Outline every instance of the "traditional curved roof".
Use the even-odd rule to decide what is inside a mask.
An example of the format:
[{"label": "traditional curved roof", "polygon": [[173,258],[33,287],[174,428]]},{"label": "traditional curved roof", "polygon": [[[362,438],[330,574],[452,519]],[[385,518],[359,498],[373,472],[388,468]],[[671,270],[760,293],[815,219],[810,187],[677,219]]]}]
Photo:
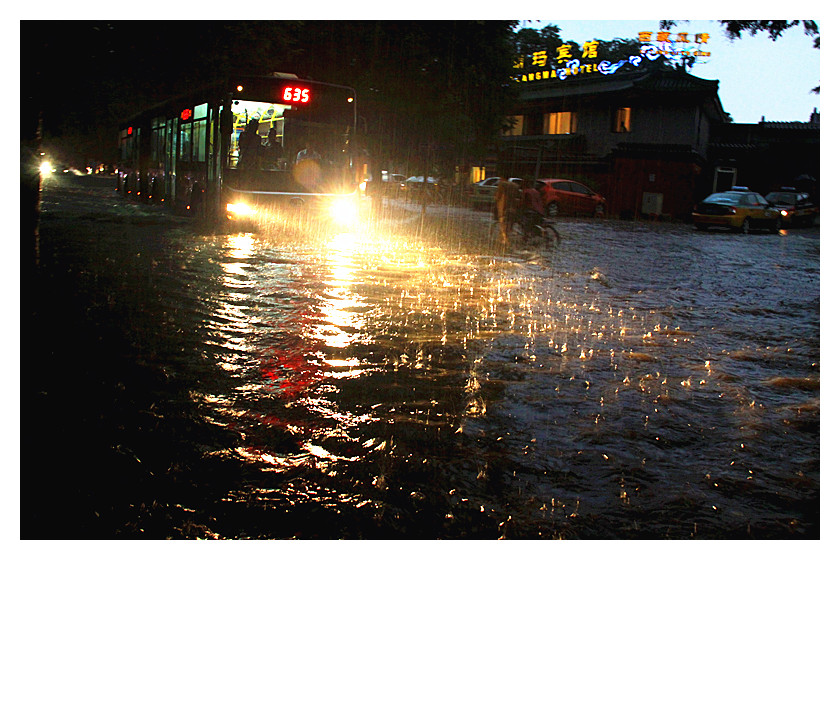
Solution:
[{"label": "traditional curved roof", "polygon": [[577,77],[561,81],[557,79],[523,84],[518,95],[521,102],[542,101],[551,101],[559,99],[594,97],[621,93],[694,95],[699,100],[707,99],[711,101],[711,109],[718,121],[726,122],[727,118],[718,96],[719,81],[699,78],[691,75],[682,67],[675,68],[659,63],[645,68],[628,70],[609,76],[601,74]]},{"label": "traditional curved roof", "polygon": [[700,92],[717,93],[719,81],[699,78],[691,75],[682,68],[675,68],[657,64],[648,68],[628,70],[609,76],[600,74],[572,78],[564,81],[556,80],[543,81],[537,84],[527,83],[520,90],[520,100],[530,100],[621,92],[635,88],[646,91],[667,92]]}]

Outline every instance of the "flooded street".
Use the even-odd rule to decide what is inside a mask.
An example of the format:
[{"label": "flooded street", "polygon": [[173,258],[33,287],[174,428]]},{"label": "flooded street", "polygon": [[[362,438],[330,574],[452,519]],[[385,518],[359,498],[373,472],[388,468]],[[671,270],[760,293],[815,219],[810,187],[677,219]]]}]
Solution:
[{"label": "flooded street", "polygon": [[46,183],[34,274],[24,277],[22,292],[22,537],[66,538],[559,538],[568,539],[817,538],[819,534],[820,243],[818,227],[770,235],[701,234],[685,224],[559,219],[560,243],[554,247],[520,244],[503,253],[490,236],[490,214],[442,207],[393,209],[354,232],[202,232],[192,222],[123,200],[109,187],[81,179]]}]

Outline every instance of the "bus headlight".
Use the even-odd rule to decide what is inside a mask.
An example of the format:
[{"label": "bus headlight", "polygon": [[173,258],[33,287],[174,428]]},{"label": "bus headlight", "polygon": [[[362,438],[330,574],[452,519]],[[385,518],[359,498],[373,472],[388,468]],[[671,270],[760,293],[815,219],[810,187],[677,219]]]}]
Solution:
[{"label": "bus headlight", "polygon": [[246,217],[251,217],[255,215],[255,209],[249,204],[242,202],[237,202],[233,203],[228,203],[226,207],[229,218],[237,217],[241,218]]},{"label": "bus headlight", "polygon": [[358,219],[358,205],[355,196],[352,196],[335,198],[330,205],[330,214],[333,221],[341,225],[350,225],[356,223]]}]

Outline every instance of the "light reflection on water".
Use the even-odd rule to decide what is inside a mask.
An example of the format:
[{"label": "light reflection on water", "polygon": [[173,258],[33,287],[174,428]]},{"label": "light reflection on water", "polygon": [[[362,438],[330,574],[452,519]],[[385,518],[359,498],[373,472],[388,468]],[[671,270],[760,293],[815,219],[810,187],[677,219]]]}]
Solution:
[{"label": "light reflection on water", "polygon": [[[323,239],[234,233],[220,250],[221,282],[206,342],[222,349],[216,364],[236,382],[232,396],[205,400],[214,415],[242,426],[241,457],[264,468],[267,485],[256,479],[248,499],[283,505],[300,482],[311,499],[376,508],[380,521],[393,491],[416,510],[421,497],[438,513],[443,527],[466,516],[491,518],[500,535],[511,536],[511,523],[547,522],[547,535],[608,535],[701,536],[698,525],[747,536],[751,525],[786,522],[784,511],[767,502],[786,478],[784,502],[797,505],[796,477],[818,483],[818,448],[813,435],[818,416],[818,322],[799,315],[791,342],[784,329],[791,301],[819,301],[813,275],[819,244],[799,242],[799,278],[767,280],[765,258],[782,258],[795,249],[771,240],[776,254],[756,254],[769,242],[697,239],[682,244],[670,235],[646,234],[648,241],[594,243],[588,223],[554,249],[500,253],[488,244],[436,241],[378,233],[340,233]],[[740,312],[756,288],[771,297],[746,318]],[[738,263],[739,294],[731,291],[733,261]],[[265,428],[283,430],[281,450]],[[786,387],[768,382],[783,374],[795,381]]]},{"label": "light reflection on water", "polygon": [[[83,522],[107,522],[103,534],[207,536],[240,537],[598,537],[814,537],[819,532],[819,237],[798,230],[779,237],[698,234],[684,225],[562,220],[560,244],[502,253],[491,242],[486,213],[441,231],[392,228],[355,234],[203,234],[155,213],[140,222],[90,218],[108,199],[88,195],[61,214],[47,202],[42,225],[31,380],[51,431],[82,470],[68,475],[63,468],[31,477],[57,484],[53,512],[75,499]],[[136,219],[136,203],[105,203]]]}]

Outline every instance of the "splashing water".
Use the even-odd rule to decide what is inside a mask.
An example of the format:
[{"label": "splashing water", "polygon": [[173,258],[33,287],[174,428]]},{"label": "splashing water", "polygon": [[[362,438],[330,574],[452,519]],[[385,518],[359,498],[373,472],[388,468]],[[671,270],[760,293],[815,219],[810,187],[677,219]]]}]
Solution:
[{"label": "splashing water", "polygon": [[[355,232],[194,234],[170,230],[142,246],[121,234],[96,243],[80,238],[89,270],[97,259],[121,259],[132,290],[116,306],[132,313],[130,327],[157,338],[137,345],[138,361],[169,371],[168,385],[188,393],[189,402],[157,404],[170,425],[197,423],[222,435],[207,440],[196,461],[193,437],[190,473],[199,478],[214,463],[239,468],[234,479],[188,500],[212,536],[269,537],[677,537],[815,536],[819,474],[819,241],[805,234],[782,237],[699,235],[680,225],[649,226],[601,221],[560,221],[561,244],[501,251],[490,236],[489,216],[430,208],[424,214],[404,212]],[[140,263],[119,253],[136,250]]]}]

